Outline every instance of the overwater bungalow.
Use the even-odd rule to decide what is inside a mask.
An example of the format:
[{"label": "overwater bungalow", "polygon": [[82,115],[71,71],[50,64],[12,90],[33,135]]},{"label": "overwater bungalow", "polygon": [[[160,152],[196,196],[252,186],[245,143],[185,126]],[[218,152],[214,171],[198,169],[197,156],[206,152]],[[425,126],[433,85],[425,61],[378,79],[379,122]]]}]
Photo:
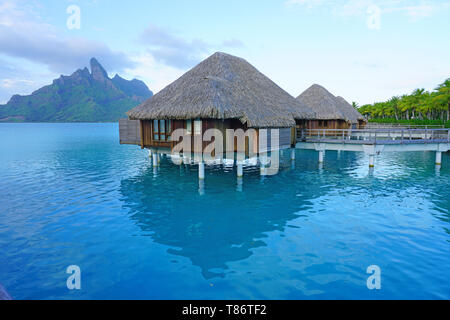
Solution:
[{"label": "overwater bungalow", "polygon": [[366,119],[342,97],[336,97],[323,87],[319,85],[314,84],[300,95],[297,100],[314,110],[316,114],[316,118],[312,120],[297,121],[297,127],[301,129],[358,129],[363,128],[366,124]]},{"label": "overwater bungalow", "polygon": [[342,97],[341,96],[337,96],[336,98],[338,102],[341,106],[342,110],[344,110],[346,114],[348,114],[352,128],[362,129],[366,126],[368,122],[366,118],[357,110],[346,100]]},{"label": "overwater bungalow", "polygon": [[[227,54],[218,52],[209,57],[145,102],[127,113],[129,119],[120,121],[121,143],[128,144],[135,144],[159,153],[170,153],[178,142],[172,136],[173,131],[177,129],[185,129],[191,140],[192,151],[196,142],[196,137],[200,137],[209,129],[217,129],[224,135],[223,150],[228,151],[237,151],[237,144],[235,140],[227,145],[226,136],[226,129],[255,129],[253,133],[255,141],[260,141],[249,147],[247,138],[245,147],[247,153],[250,147],[255,154],[265,151],[260,149],[262,137],[260,133],[262,129],[279,129],[279,148],[290,148],[295,142],[292,131],[297,119],[303,121],[315,119],[315,113],[306,106],[294,98],[255,68],[244,59]],[[267,133],[267,145],[271,146],[270,130],[263,130]],[[210,143],[202,141],[203,149]]]}]

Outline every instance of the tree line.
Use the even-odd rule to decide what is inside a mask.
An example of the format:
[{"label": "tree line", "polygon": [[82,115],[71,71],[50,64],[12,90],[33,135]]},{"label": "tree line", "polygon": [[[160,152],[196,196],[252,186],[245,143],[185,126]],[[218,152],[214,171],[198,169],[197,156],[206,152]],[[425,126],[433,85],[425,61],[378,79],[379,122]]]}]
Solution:
[{"label": "tree line", "polygon": [[395,96],[385,102],[380,102],[364,105],[358,108],[356,102],[354,105],[369,121],[373,121],[377,119],[390,119],[398,121],[405,120],[437,120],[445,122],[450,120],[450,77],[431,92],[421,89],[416,89],[410,94],[399,96]]}]

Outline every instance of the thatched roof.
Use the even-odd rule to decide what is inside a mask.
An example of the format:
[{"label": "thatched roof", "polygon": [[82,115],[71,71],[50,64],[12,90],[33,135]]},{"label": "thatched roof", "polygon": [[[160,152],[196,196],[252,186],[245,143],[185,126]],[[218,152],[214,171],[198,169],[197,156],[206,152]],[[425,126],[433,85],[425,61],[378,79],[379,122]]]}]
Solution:
[{"label": "thatched roof", "polygon": [[155,119],[194,119],[198,118],[221,119],[238,119],[249,127],[290,127],[295,125],[295,119],[311,119],[315,117],[315,113],[310,109],[295,99],[243,59],[223,53],[215,53],[145,102],[127,113],[130,119],[150,120]]},{"label": "thatched roof", "polygon": [[347,111],[346,112],[350,118],[352,123],[355,123],[359,121],[367,121],[362,114],[358,111],[348,102],[343,98],[344,97],[339,96],[335,98],[337,99],[337,100],[340,104],[342,109]]},{"label": "thatched roof", "polygon": [[364,120],[363,116],[349,104],[346,100],[341,97],[336,97],[323,87],[319,85],[314,84],[299,96],[297,99],[316,111],[317,119],[324,120],[343,120],[352,123],[356,123],[360,120]]}]

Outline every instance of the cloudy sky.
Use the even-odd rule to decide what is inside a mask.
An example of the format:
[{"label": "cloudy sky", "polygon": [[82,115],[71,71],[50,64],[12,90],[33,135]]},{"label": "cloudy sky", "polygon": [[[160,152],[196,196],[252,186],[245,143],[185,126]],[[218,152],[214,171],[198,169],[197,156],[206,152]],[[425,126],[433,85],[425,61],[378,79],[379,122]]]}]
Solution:
[{"label": "cloudy sky", "polygon": [[450,1],[440,0],[231,0],[224,1],[208,0],[149,0],[112,1],[108,0],[26,0],[0,0],[0,103],[6,103],[13,94],[28,94],[63,74],[68,74],[88,65],[90,57],[96,57],[105,67],[112,77],[116,72],[127,78],[137,78],[144,81],[156,93],[206,57],[219,50],[243,57],[291,94],[297,96],[314,83],[322,84],[333,93],[362,104],[386,99],[392,96],[407,93],[418,87],[432,89],[450,76]]}]

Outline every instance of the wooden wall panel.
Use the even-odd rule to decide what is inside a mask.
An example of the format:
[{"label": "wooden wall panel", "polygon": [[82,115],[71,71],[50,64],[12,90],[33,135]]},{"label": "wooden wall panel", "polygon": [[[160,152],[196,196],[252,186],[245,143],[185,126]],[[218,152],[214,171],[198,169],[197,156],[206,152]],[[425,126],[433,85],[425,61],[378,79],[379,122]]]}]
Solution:
[{"label": "wooden wall panel", "polygon": [[142,125],[143,135],[142,133],[143,139],[143,146],[146,147],[151,146],[152,144],[152,121],[150,121],[144,120],[143,122],[142,120]]},{"label": "wooden wall panel", "polygon": [[120,144],[124,144],[139,145],[141,144],[141,139],[140,122],[137,120],[120,119],[119,122],[119,130]]},{"label": "wooden wall panel", "polygon": [[279,131],[279,146],[282,148],[289,148],[291,145],[291,128],[280,128]]},{"label": "wooden wall panel", "polygon": [[[120,131],[121,143],[127,143],[141,145],[145,148],[159,148],[172,149],[179,141],[167,142],[153,141],[153,121],[149,120],[128,122],[131,120],[120,120]],[[227,146],[226,132],[228,128],[233,130],[242,129],[245,133],[248,128],[237,119],[218,120],[212,119],[202,119],[202,136],[208,129],[217,129],[223,134],[223,140],[224,154],[228,151],[237,152],[237,139],[235,139],[231,145]],[[279,128],[279,147],[287,148],[292,145],[292,139],[291,128]],[[259,152],[259,141],[260,137],[259,133],[261,129],[255,129],[255,134],[253,137],[254,144],[252,150],[250,150],[251,146],[248,136],[245,142],[245,151],[248,156],[251,153],[255,154]],[[172,120],[172,130],[186,128],[186,120]],[[203,150],[212,142],[203,140],[201,143]],[[268,131],[268,145],[270,148],[271,140],[271,128]],[[198,138],[192,135],[191,140],[192,151],[194,149],[194,140]],[[309,126],[305,121],[302,125]]]}]

